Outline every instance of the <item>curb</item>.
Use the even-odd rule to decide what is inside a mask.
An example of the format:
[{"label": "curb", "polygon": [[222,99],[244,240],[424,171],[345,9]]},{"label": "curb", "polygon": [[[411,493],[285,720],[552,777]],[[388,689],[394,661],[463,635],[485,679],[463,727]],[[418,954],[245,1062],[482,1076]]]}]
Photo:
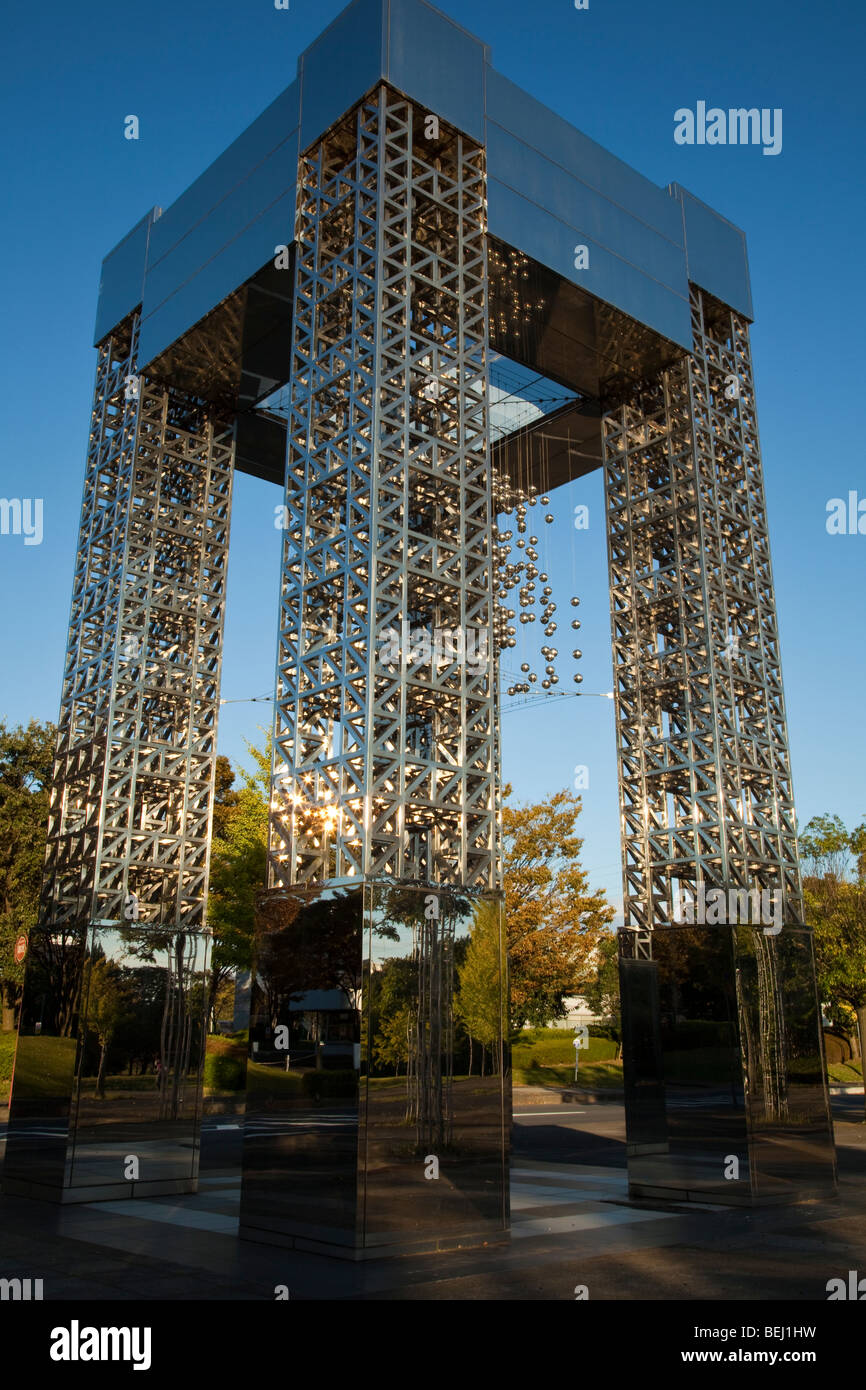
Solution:
[{"label": "curb", "polygon": [[[624,1094],[622,1090],[606,1089],[591,1090],[575,1087],[546,1089],[538,1087],[527,1088],[514,1086],[512,1093],[513,1106],[521,1104],[527,1107],[548,1104],[557,1098],[561,1103],[578,1102],[590,1104],[603,1103],[624,1103]],[[522,1095],[523,1090],[532,1090],[532,1095]]]}]

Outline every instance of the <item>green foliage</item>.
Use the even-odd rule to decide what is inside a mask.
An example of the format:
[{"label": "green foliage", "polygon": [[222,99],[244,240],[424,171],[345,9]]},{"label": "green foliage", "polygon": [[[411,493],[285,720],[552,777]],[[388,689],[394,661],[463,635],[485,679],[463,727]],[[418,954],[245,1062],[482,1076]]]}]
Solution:
[{"label": "green foliage", "polygon": [[5,1104],[8,1098],[15,1058],[17,1036],[16,1032],[0,1032],[0,1104]]},{"label": "green foliage", "polygon": [[417,993],[417,963],[410,957],[391,957],[384,961],[380,970],[374,972],[364,982],[364,1010],[369,1014],[373,1041],[373,1062],[376,1069],[392,1069],[396,1075],[401,1067],[407,1064],[409,1056],[409,1040],[408,1029],[412,1021],[414,1003]]},{"label": "green foliage", "polygon": [[590,1010],[598,1016],[605,1019],[617,1040],[621,1039],[621,1010],[618,956],[618,941],[615,933],[605,933],[599,941],[596,952],[594,974],[583,987],[582,993]]},{"label": "green foliage", "polygon": [[252,771],[240,771],[243,785],[240,790],[233,790],[234,773],[227,759],[218,758],[217,777],[218,796],[215,804],[207,920],[213,934],[209,1009],[209,1017],[214,1014],[220,992],[236,971],[249,969],[251,965],[256,899],[266,884],[271,752],[269,736],[265,748],[259,749],[248,743],[247,748],[254,765]]},{"label": "green foliage", "polygon": [[214,839],[225,839],[233,808],[237,806],[239,794],[233,787],[235,776],[230,760],[225,755],[218,755],[216,761],[212,832]]},{"label": "green foliage", "polygon": [[849,832],[838,816],[822,815],[810,821],[801,839],[806,870],[804,888],[808,919],[814,930],[819,989],[832,1022],[850,1031],[855,1018],[860,1022],[861,1050],[866,1050],[866,852],[866,823]]},{"label": "green foliage", "polygon": [[236,1091],[244,1088],[246,1077],[247,1049],[244,1044],[227,1039],[212,1036],[207,1038],[204,1072],[204,1085],[206,1089],[219,1092]]},{"label": "green foliage", "polygon": [[0,720],[0,995],[2,999],[2,1027],[8,1032],[14,1025],[13,1010],[17,1004],[23,979],[23,965],[14,961],[14,946],[19,935],[28,933],[37,920],[48,816],[48,789],[52,772],[56,727],[31,720],[27,727],[10,728]]},{"label": "green foliage", "polygon": [[384,1014],[381,1018],[379,1030],[374,1036],[373,1047],[373,1058],[378,1068],[393,1067],[395,1076],[399,1074],[400,1067],[408,1064],[410,1052],[409,1037],[412,1024],[412,1015],[407,1005],[401,1005],[393,1012]]},{"label": "green foliage", "polygon": [[[575,1050],[573,1045],[574,1035],[570,1028],[523,1030],[512,1044],[512,1062],[514,1067],[524,1069],[535,1067],[560,1065],[570,1067],[573,1075]],[[587,1063],[607,1061],[615,1058],[617,1047],[615,1040],[590,1036],[588,1040],[589,1046],[579,1052],[580,1070]]]},{"label": "green foliage", "polygon": [[505,1029],[502,983],[501,909],[498,901],[484,900],[478,905],[463,963],[458,966],[459,989],[455,1002],[455,1013],[470,1037],[488,1048],[496,1047]]}]

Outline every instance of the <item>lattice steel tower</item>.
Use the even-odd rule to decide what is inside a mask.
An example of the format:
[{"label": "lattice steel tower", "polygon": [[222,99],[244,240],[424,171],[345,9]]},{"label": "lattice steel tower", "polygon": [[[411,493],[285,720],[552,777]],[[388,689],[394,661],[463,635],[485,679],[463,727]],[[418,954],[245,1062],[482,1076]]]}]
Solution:
[{"label": "lattice steel tower", "polygon": [[[298,1001],[337,992],[343,1002],[303,1037],[327,1048],[330,1027],[366,1089],[344,1184],[353,1195],[346,1240],[376,1243],[373,1171],[385,1172],[397,1150],[374,1138],[376,995],[401,941],[416,994],[413,1037],[438,1039],[435,1065],[415,1047],[410,1070],[436,1079],[412,1104],[444,1146],[461,1146],[452,995],[467,961],[502,949],[489,895],[499,889],[499,654],[513,639],[511,588],[529,605],[538,567],[510,562],[496,513],[601,467],[606,493],[626,922],[642,935],[670,919],[680,891],[701,887],[780,891],[786,925],[803,919],[774,596],[748,335],[752,309],[743,233],[677,185],[657,188],[495,71],[489,48],[423,0],[355,0],[299,59],[297,78],[171,207],[150,212],[104,261],[95,339],[99,355],[60,719],[42,912],[46,931],[126,921],[133,894],[142,924],[185,932],[205,922],[233,470],[246,471],[281,487],[283,536],[269,867],[272,906],[251,1076],[280,1028],[298,1037]],[[494,430],[493,358],[558,389],[561,403]],[[500,1083],[488,1151],[503,1156],[502,999],[479,1001]]]}]

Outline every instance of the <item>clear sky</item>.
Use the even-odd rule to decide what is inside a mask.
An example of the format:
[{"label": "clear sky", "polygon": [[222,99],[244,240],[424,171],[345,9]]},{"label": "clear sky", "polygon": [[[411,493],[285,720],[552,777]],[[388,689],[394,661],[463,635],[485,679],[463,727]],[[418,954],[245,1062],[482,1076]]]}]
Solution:
[{"label": "clear sky", "polygon": [[[778,0],[730,0],[723,6],[665,0],[594,0],[581,12],[568,0],[441,0],[440,7],[492,46],[494,66],[661,186],[675,179],[747,231],[756,317],[753,350],[780,623],[795,789],[801,823],[827,809],[853,823],[866,815],[863,721],[865,535],[827,535],[828,499],[866,493],[861,418],[864,394],[864,10],[859,0],[836,0],[829,6]],[[46,0],[35,6],[14,5],[4,17],[4,207],[1,496],[44,499],[44,542],[26,547],[21,536],[0,536],[0,717],[14,723],[57,714],[94,368],[92,333],[101,258],[152,205],[167,207],[294,77],[297,56],[343,8],[342,0],[293,0],[287,12],[268,0],[151,0],[144,9],[91,0],[84,6]],[[571,783],[577,763],[590,769],[584,815],[585,861],[595,883],[621,901],[612,704],[606,699],[570,699],[543,713],[512,709],[503,718],[505,772],[521,798],[535,798]],[[273,528],[274,491],[242,476],[236,488],[223,687],[227,700],[265,694],[273,683],[280,536]],[[600,477],[596,474],[557,499],[557,523],[543,529],[548,567],[562,579],[558,601],[581,595],[584,690],[607,691],[612,683]],[[703,99],[709,106],[783,109],[783,152],[767,158],[759,147],[681,146],[673,142],[674,111]],[[228,704],[222,714],[220,745],[232,758],[269,718],[266,704]],[[576,533],[568,520],[576,502],[590,506],[590,530]],[[123,139],[124,116],[140,116],[140,140]]]}]

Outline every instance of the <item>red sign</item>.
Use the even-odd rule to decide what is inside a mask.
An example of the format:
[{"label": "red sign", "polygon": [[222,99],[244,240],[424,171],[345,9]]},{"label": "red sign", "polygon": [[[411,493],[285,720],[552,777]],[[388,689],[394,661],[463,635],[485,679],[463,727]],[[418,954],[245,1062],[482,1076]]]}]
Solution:
[{"label": "red sign", "polygon": [[27,953],[27,937],[21,934],[16,941],[14,951],[14,958],[16,963],[20,964],[24,959]]}]

